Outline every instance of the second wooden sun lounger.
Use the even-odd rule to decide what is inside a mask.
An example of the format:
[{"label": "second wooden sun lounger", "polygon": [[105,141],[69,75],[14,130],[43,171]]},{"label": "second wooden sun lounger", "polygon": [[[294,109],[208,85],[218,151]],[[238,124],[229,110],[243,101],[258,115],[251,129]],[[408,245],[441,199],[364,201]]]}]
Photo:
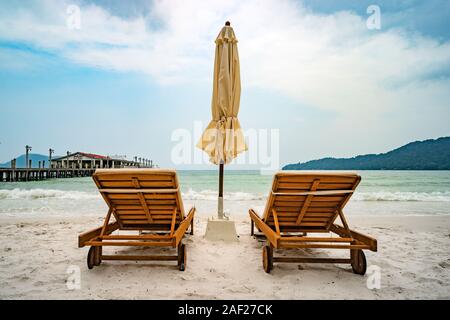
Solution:
[{"label": "second wooden sun lounger", "polygon": [[[272,186],[262,218],[251,208],[249,212],[251,220],[251,232],[254,236],[254,224],[267,239],[268,244],[263,249],[263,268],[268,273],[272,270],[274,262],[313,263],[350,263],[354,273],[364,275],[366,271],[366,259],[362,249],[377,251],[377,240],[350,229],[343,213],[343,209],[361,180],[360,176],[350,173],[319,173],[287,171],[275,174]],[[274,249],[294,249],[301,248],[349,249],[350,253],[349,258],[340,259],[334,258],[274,257],[273,253]],[[343,226],[334,223],[338,216]],[[323,236],[328,233],[334,234],[335,236]],[[307,234],[319,234],[312,236]]]},{"label": "second wooden sun lounger", "polygon": [[[182,241],[188,227],[193,235],[193,219],[196,208],[191,208],[187,216],[185,214],[176,173],[174,170],[151,169],[99,169],[93,174],[93,179],[109,208],[103,226],[79,235],[79,247],[91,246],[88,255],[87,262],[89,270],[98,265],[104,260],[137,260],[177,261],[179,270],[184,271],[186,264],[186,248]],[[101,249],[105,246],[160,247],[178,248],[178,255],[104,255]],[[125,234],[113,234],[116,230]],[[111,222],[113,216],[115,221]]]}]

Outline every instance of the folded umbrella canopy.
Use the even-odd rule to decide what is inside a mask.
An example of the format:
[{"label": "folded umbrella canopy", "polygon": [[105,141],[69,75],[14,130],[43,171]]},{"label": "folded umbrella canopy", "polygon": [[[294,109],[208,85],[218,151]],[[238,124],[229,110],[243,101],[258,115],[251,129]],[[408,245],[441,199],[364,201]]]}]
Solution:
[{"label": "folded umbrella canopy", "polygon": [[212,113],[212,119],[197,145],[209,155],[211,162],[219,166],[219,218],[223,218],[223,168],[224,164],[230,163],[238,154],[247,150],[247,146],[237,117],[239,112],[241,88],[240,77],[240,69],[237,45],[237,41],[234,31],[229,22],[227,22],[220,32],[215,41],[216,45],[213,84],[213,92],[211,105]]}]

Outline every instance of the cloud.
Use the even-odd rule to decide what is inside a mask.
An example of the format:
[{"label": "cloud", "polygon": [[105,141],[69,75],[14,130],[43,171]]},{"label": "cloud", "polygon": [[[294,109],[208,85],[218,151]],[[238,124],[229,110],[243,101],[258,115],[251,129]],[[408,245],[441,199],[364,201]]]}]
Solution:
[{"label": "cloud", "polygon": [[[190,81],[209,79],[213,51],[213,40],[226,19],[232,20],[239,38],[243,72],[243,77],[249,85],[278,90],[311,104],[327,108],[336,108],[336,100],[347,108],[361,101],[361,96],[355,92],[372,92],[376,94],[389,90],[391,86],[417,81],[444,66],[448,69],[450,64],[450,45],[417,35],[404,35],[401,30],[393,30],[377,32],[366,29],[364,17],[345,11],[324,15],[308,11],[297,2],[272,0],[226,1],[179,1],[175,0],[155,1],[148,12],[124,18],[109,12],[103,7],[83,2],[81,9],[81,30],[71,30],[66,27],[67,7],[71,2],[42,0],[31,11],[21,7],[2,11],[0,23],[0,38],[4,40],[22,41],[40,48],[54,51],[74,62],[90,66],[120,71],[130,71],[147,73],[162,83],[169,80]],[[353,88],[353,94],[348,94],[349,88]],[[319,94],[326,89],[327,94]]]},{"label": "cloud", "polygon": [[30,9],[17,2],[13,5],[2,4],[0,15],[0,40],[5,41],[19,41],[56,54],[74,63],[121,72],[135,72],[147,74],[161,84],[206,82],[211,80],[215,38],[225,20],[231,20],[239,41],[242,80],[245,87],[271,90],[294,99],[302,106],[337,112],[335,126],[314,134],[325,137],[339,130],[342,139],[348,138],[357,130],[380,134],[382,119],[391,120],[393,109],[398,114],[422,110],[424,105],[441,116],[448,115],[450,60],[450,43],[396,28],[377,31],[366,29],[366,18],[350,11],[340,11],[330,14],[318,13],[304,7],[301,2],[288,0],[204,1],[158,0],[147,4],[142,12],[135,11],[130,15],[121,15],[106,5],[102,6],[84,1],[79,3],[81,10],[81,30],[69,30],[66,25],[67,7],[72,2],[42,0]]}]

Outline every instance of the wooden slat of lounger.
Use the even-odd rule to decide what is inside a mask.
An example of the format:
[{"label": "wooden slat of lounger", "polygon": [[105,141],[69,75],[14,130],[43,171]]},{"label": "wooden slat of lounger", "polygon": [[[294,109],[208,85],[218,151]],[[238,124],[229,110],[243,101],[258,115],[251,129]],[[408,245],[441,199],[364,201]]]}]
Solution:
[{"label": "wooden slat of lounger", "polygon": [[116,189],[103,188],[98,190],[102,193],[111,194],[136,194],[137,192],[145,194],[151,194],[170,193],[174,193],[174,194],[178,192],[178,189],[171,188],[165,189],[157,189],[145,188],[137,189],[133,188],[127,189],[126,188]]},{"label": "wooden slat of lounger", "polygon": [[325,227],[321,227],[313,226],[315,227],[310,227],[304,226],[306,227],[300,227],[297,225],[293,226],[280,226],[281,232],[287,232],[292,233],[296,232],[313,233],[329,233],[329,230]]},{"label": "wooden slat of lounger", "polygon": [[[125,212],[127,213],[119,212],[118,215],[122,218],[128,219],[132,216],[147,216],[145,212],[139,211],[141,212]],[[164,217],[166,216],[170,216],[173,211],[174,210],[169,210],[167,211],[152,211],[152,218],[154,218],[154,216],[160,216]]]},{"label": "wooden slat of lounger", "polygon": [[167,240],[171,238],[170,234],[166,235],[145,234],[141,234],[139,235],[112,235],[100,236],[99,239],[110,240],[143,240],[147,239],[154,240]]},{"label": "wooden slat of lounger", "polygon": [[[300,225],[301,227],[310,226],[324,227],[328,224],[326,223],[322,223],[316,222],[318,223],[312,222],[305,222]],[[292,222],[286,222],[280,223],[280,228],[284,226],[287,226],[291,227],[295,226],[299,226],[296,222],[296,221]]]},{"label": "wooden slat of lounger", "polygon": [[[280,205],[291,206],[300,205],[304,202],[307,197],[308,196],[292,196],[294,197],[284,196],[278,195],[275,201],[275,205]],[[314,202],[338,202],[342,201],[345,195],[341,195],[343,196],[315,196],[314,198]]]},{"label": "wooden slat of lounger", "polygon": [[[113,197],[109,196],[108,199],[109,197],[110,202],[116,206],[121,205],[130,205],[134,206],[137,205],[141,206],[140,202],[137,197],[135,197],[131,199],[117,199]],[[157,200],[149,199],[148,194],[145,194],[144,196],[146,200],[147,204],[160,204],[160,201],[171,201],[175,202],[175,199],[167,199]]]},{"label": "wooden slat of lounger", "polygon": [[[147,208],[152,211],[155,210],[160,210],[164,211],[171,210],[173,211],[174,210],[172,209],[177,207],[173,205],[151,205],[147,204]],[[144,212],[146,211],[141,207],[139,208],[137,207],[133,209],[120,209],[116,207],[116,211],[118,212],[133,213],[132,211],[136,211],[136,210]]]},{"label": "wooden slat of lounger", "polygon": [[[299,211],[299,207],[274,207],[272,208],[276,209],[279,214],[284,215],[284,214],[289,215],[294,215],[298,217]],[[335,211],[336,206],[332,206],[334,207],[320,207],[308,208],[307,213],[307,214],[312,213],[317,213],[315,212],[333,214]]]},{"label": "wooden slat of lounger", "polygon": [[[317,202],[313,201],[308,207],[307,210],[310,208],[337,208],[335,207],[339,205],[339,202]],[[287,206],[280,206],[276,204],[272,206],[275,207],[279,209],[279,211],[295,211],[299,212],[301,210],[299,209],[303,207],[303,202],[299,203],[298,202],[296,206],[291,205]]]},{"label": "wooden slat of lounger", "polygon": [[162,246],[160,247],[169,246],[173,246],[173,242],[171,241],[122,241],[124,242],[118,241],[89,241],[85,243],[87,244],[85,245],[95,246]]},{"label": "wooden slat of lounger", "polygon": [[171,221],[171,219],[163,219],[165,220],[160,219],[156,220],[156,219],[151,220],[154,222],[150,223],[146,222],[148,221],[146,219],[138,220],[126,220],[122,219],[122,222],[124,226],[127,225],[131,225],[146,224],[144,223],[153,224],[167,224],[169,228],[170,227]]},{"label": "wooden slat of lounger", "polygon": [[298,190],[298,191],[294,189],[288,189],[290,190],[283,191],[279,191],[279,190],[272,192],[272,195],[281,196],[305,196],[312,195],[317,196],[334,195],[349,194],[353,193],[354,189],[342,189],[330,190],[308,191]]},{"label": "wooden slat of lounger", "polygon": [[[134,215],[126,214],[128,215],[120,214],[119,215],[120,219],[125,220],[123,219],[129,220],[133,220],[137,219],[142,220],[146,220],[146,216],[144,215]],[[153,221],[157,221],[163,219],[161,220],[166,220],[171,219],[171,214],[159,214],[161,215],[152,214],[152,217]],[[180,220],[179,216],[177,216],[177,219]]]},{"label": "wooden slat of lounger", "polygon": [[135,216],[126,216],[128,217],[122,216],[118,216],[121,218],[119,218],[122,222],[122,223],[127,220],[127,221],[134,220],[139,220],[141,224],[142,223],[148,223],[147,218],[145,215],[139,215]]},{"label": "wooden slat of lounger", "polygon": [[295,183],[297,182],[280,182],[279,180],[278,184],[277,191],[281,189],[292,189],[309,191],[311,186],[311,182]]},{"label": "wooden slat of lounger", "polygon": [[[332,216],[333,216],[334,212],[309,212],[308,215],[308,217],[321,217],[328,218]],[[281,219],[284,217],[295,217],[295,219],[298,215],[298,213],[292,212],[281,212],[277,214],[280,220]]]},{"label": "wooden slat of lounger", "polygon": [[[282,192],[286,190],[310,190],[309,187],[310,189],[311,184],[305,183],[298,184],[296,183],[279,183],[279,185],[277,189],[277,192]],[[337,183],[333,184],[329,183],[331,184],[321,184],[317,190],[319,191],[322,190],[337,190],[341,189],[342,190],[351,189],[353,185],[352,183]]]},{"label": "wooden slat of lounger", "polygon": [[[318,222],[326,224],[329,220],[331,217],[332,216],[324,217],[311,217],[307,216],[303,218],[305,223],[306,222]],[[298,215],[290,217],[279,217],[278,220],[279,225],[284,225],[285,222],[296,222],[298,217]],[[271,217],[268,221],[268,223],[273,223],[274,221],[275,220]]]},{"label": "wooden slat of lounger", "polygon": [[273,257],[273,262],[295,263],[324,263],[345,264],[349,264],[351,263],[351,259],[339,258],[316,258],[284,257]]},{"label": "wooden slat of lounger", "polygon": [[[326,228],[327,222],[328,221],[320,220],[313,220],[311,221],[304,221],[301,225],[301,227],[309,226],[310,227],[315,227]],[[298,226],[298,224],[296,224],[296,220],[289,220],[291,221],[287,221],[279,222],[280,230],[286,227],[292,227],[296,225]],[[271,220],[270,225],[273,225],[273,223]]]},{"label": "wooden slat of lounger", "polygon": [[[287,217],[294,218],[292,217],[298,218],[298,211],[282,211],[278,213],[279,220],[281,220],[285,217]],[[330,212],[326,213],[320,212],[322,213],[318,215],[317,213],[313,212],[309,212],[304,216],[307,217],[316,216],[318,217],[329,218],[333,216],[334,214],[334,212]],[[270,215],[269,220],[273,217],[271,216]]]},{"label": "wooden slat of lounger", "polygon": [[[152,202],[147,201],[147,203],[150,208],[162,206],[172,208],[170,207],[175,207],[175,201],[169,200],[162,200],[158,201],[150,201]],[[141,204],[137,202],[134,204],[116,204],[115,206],[116,210],[142,210],[142,207],[139,205]]]},{"label": "wooden slat of lounger", "polygon": [[[139,200],[137,193],[108,193],[107,195],[109,199],[114,200]],[[144,193],[144,197],[147,201],[148,202],[153,200],[151,199],[163,199],[163,197],[155,197],[158,196],[162,196],[160,195],[156,195],[152,194]]]},{"label": "wooden slat of lounger", "polygon": [[[278,178],[279,182],[294,182],[301,183],[310,182],[315,179],[319,175],[295,175],[285,176],[279,175]],[[356,178],[355,176],[342,176],[336,175],[334,176],[320,175],[320,178],[323,183],[354,183]]]},{"label": "wooden slat of lounger", "polygon": [[328,237],[293,237],[287,236],[289,237],[283,237],[278,241],[285,242],[351,242],[355,240],[353,238],[349,238],[335,237],[334,238]]},{"label": "wooden slat of lounger", "polygon": [[[129,227],[139,225],[155,226],[156,225],[165,225],[165,230],[168,230],[170,227],[171,219],[169,218],[167,219],[155,219],[154,218],[153,223],[147,223],[149,222],[145,219],[134,219],[132,220],[122,219],[123,223],[123,227]],[[181,220],[176,220],[176,224],[179,224]]]},{"label": "wooden slat of lounger", "polygon": [[331,216],[323,217],[316,217],[314,216],[312,217],[308,215],[306,215],[303,219],[302,221],[305,222],[320,222],[327,223],[329,220]]},{"label": "wooden slat of lounger", "polygon": [[137,224],[129,225],[125,225],[119,230],[131,230],[129,231],[144,230],[157,231],[166,232],[170,230],[170,225],[164,224],[150,224],[146,223],[148,224],[144,224],[136,225]]},{"label": "wooden slat of lounger", "polygon": [[[326,207],[330,207],[332,203],[333,204],[337,204],[341,203],[344,199],[346,197],[341,197],[334,199],[326,201],[327,200],[323,200],[317,201],[315,198],[317,197],[314,197],[314,201],[311,203],[312,207],[321,207],[319,206]],[[305,201],[280,201],[279,196],[276,196],[273,206],[281,207],[285,206],[286,207],[301,207],[304,205]]]},{"label": "wooden slat of lounger", "polygon": [[[121,212],[119,211],[118,215],[119,215],[122,217],[136,216],[137,215],[143,216],[147,216],[145,212],[146,211],[126,212]],[[173,210],[162,211],[158,211],[154,210],[156,211],[152,211],[152,219],[153,217],[154,216],[171,216],[173,211]]]},{"label": "wooden slat of lounger", "polygon": [[141,181],[162,180],[172,180],[173,176],[175,175],[175,171],[169,172],[170,171],[162,172],[158,172],[154,170],[150,172],[143,173],[138,171],[132,172],[120,169],[120,172],[116,171],[117,172],[108,171],[110,172],[101,172],[101,170],[97,170],[95,173],[95,177],[96,177],[98,181],[122,180],[130,180],[131,177],[136,178]]},{"label": "wooden slat of lounger", "polygon": [[125,260],[136,261],[177,261],[178,257],[177,255],[170,256],[168,255],[160,255],[162,256],[150,255],[141,256],[135,255],[102,255],[102,260],[115,260],[115,261],[119,260],[121,261]]},{"label": "wooden slat of lounger", "polygon": [[[139,181],[139,184],[141,188],[173,188],[174,186],[172,181],[167,181],[163,180],[165,181]],[[132,181],[101,181],[101,186],[106,189],[111,188],[133,188],[134,186]]]},{"label": "wooden slat of lounger", "polygon": [[[333,207],[310,207],[308,210],[309,213],[333,213],[335,212],[335,208]],[[291,212],[289,211],[282,211],[285,212]]]},{"label": "wooden slat of lounger", "polygon": [[[145,213],[143,214],[119,214],[117,215],[121,218],[119,219],[135,219],[132,217],[135,217],[139,219],[143,219],[143,218],[147,217]],[[172,209],[171,213],[156,214],[152,214],[152,219],[164,219],[168,218],[170,219],[173,212],[173,210]],[[178,215],[178,219],[180,219],[179,217]]]},{"label": "wooden slat of lounger", "polygon": [[279,248],[309,248],[336,249],[369,249],[369,246],[364,244],[354,245],[348,244],[350,245],[332,244],[312,244],[290,243],[286,243],[282,242],[284,243],[280,243]]},{"label": "wooden slat of lounger", "polygon": [[[145,215],[147,213],[141,208],[134,210],[117,210],[117,212],[121,215],[130,215],[141,214]],[[171,214],[176,207],[169,207],[165,209],[149,209],[152,211],[152,215],[155,214]]]},{"label": "wooden slat of lounger", "polygon": [[[117,213],[121,216],[125,217],[129,215],[146,215],[145,211],[139,211],[135,210],[137,211],[117,211],[120,213]],[[152,210],[152,217],[155,215],[171,215],[173,211],[174,210]]]}]

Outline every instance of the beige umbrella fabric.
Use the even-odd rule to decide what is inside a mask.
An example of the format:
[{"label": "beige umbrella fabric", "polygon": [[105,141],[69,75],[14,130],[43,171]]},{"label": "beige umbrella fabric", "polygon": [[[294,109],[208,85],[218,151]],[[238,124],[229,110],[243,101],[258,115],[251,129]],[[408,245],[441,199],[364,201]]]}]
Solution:
[{"label": "beige umbrella fabric", "polygon": [[217,164],[226,164],[231,162],[238,154],[247,150],[247,146],[237,117],[239,112],[241,88],[240,77],[240,68],[236,37],[233,29],[230,25],[225,25],[220,32],[215,41],[216,45],[215,54],[214,72],[212,101],[211,105],[212,113],[212,120],[204,132],[197,146],[208,154],[212,163]]}]

